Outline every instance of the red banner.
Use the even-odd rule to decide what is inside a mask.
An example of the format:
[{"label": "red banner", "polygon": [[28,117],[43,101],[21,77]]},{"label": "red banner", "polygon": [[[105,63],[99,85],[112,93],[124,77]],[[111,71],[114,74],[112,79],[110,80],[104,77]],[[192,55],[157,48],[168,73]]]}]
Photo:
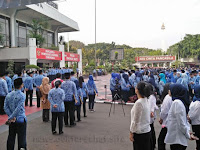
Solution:
[{"label": "red banner", "polygon": [[62,60],[62,52],[51,50],[41,48],[37,48],[36,51],[37,59],[41,59],[52,60]]},{"label": "red banner", "polygon": [[65,61],[77,62],[81,61],[80,60],[79,54],[71,53],[65,52]]},{"label": "red banner", "polygon": [[175,61],[176,59],[176,57],[174,56],[142,56],[140,57],[135,57],[135,61],[141,62],[146,61],[150,62],[153,61],[151,62],[156,61]]}]

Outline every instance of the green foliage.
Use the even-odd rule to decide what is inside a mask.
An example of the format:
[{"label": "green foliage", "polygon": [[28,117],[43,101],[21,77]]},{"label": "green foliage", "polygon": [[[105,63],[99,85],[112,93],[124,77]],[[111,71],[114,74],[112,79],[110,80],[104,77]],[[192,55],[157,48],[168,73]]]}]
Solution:
[{"label": "green foliage", "polygon": [[8,65],[6,71],[7,72],[11,75],[9,76],[13,76],[14,74],[14,61],[13,60],[9,60],[8,63]]},{"label": "green foliage", "polygon": [[40,46],[38,47],[42,47],[43,43],[44,45],[45,39],[45,37],[44,39],[43,34],[44,30],[49,28],[49,23],[48,25],[47,19],[43,18],[39,18],[41,19],[33,19],[31,25],[32,30],[30,32],[30,38],[36,38],[36,44]]},{"label": "green foliage", "polygon": [[39,69],[41,68],[35,65],[31,64],[32,65],[26,65],[25,68],[28,69]]},{"label": "green foliage", "polygon": [[0,45],[4,45],[4,39],[2,33],[1,35],[2,29],[2,25],[0,23]]},{"label": "green foliage", "polygon": [[177,60],[178,61],[176,61],[172,63],[172,67],[178,68],[179,67],[184,67],[182,63],[181,62]]}]

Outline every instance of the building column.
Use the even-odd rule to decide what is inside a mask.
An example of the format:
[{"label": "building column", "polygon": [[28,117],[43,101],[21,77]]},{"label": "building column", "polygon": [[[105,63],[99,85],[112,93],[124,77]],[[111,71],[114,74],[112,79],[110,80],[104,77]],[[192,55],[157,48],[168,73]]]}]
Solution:
[{"label": "building column", "polygon": [[11,36],[10,34],[11,38],[11,47],[16,47],[17,45],[16,36],[17,38],[16,33],[16,13],[17,13],[15,9],[10,17],[10,26]]},{"label": "building column", "polygon": [[78,49],[77,52],[79,55],[80,62],[79,60],[78,65],[79,72],[82,76],[82,49]]},{"label": "building column", "polygon": [[62,60],[60,62],[60,68],[61,68],[65,67],[65,52],[64,45],[60,45],[59,43],[59,51],[62,52]]},{"label": "building column", "polygon": [[36,39],[34,38],[29,38],[29,59],[28,57],[29,61],[29,65],[37,65],[37,61],[36,48],[37,48],[36,43]]},{"label": "building column", "polygon": [[154,65],[152,62],[152,67],[153,69]]},{"label": "building column", "polygon": [[58,44],[58,27],[54,33],[54,39],[55,45],[57,48]]}]

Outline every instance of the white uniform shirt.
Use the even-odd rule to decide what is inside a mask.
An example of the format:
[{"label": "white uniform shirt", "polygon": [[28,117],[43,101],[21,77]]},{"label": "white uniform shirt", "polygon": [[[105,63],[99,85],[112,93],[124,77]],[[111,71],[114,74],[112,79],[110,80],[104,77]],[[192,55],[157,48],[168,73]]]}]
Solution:
[{"label": "white uniform shirt", "polygon": [[165,127],[166,127],[167,123],[167,120],[168,114],[172,104],[172,97],[167,94],[165,97],[161,106],[160,118],[163,120],[162,126]]},{"label": "white uniform shirt", "polygon": [[200,101],[197,100],[197,101],[191,103],[190,105],[190,109],[188,114],[190,119],[191,119],[191,124],[194,125],[200,125]]},{"label": "white uniform shirt", "polygon": [[156,111],[158,108],[156,104],[156,97],[154,95],[150,95],[149,99],[148,99],[150,106],[150,113],[153,112],[154,113],[154,117],[152,119],[150,115],[150,124],[154,123],[155,120],[157,116],[156,115]]},{"label": "white uniform shirt", "polygon": [[165,143],[168,144],[172,145],[173,144],[179,144],[184,146],[188,146],[188,142],[187,142],[190,137],[190,128],[189,124],[187,120],[186,109],[184,105],[181,100],[174,100],[170,109],[167,120],[168,120],[167,125],[167,130],[168,128],[167,134],[165,138]]},{"label": "white uniform shirt", "polygon": [[140,98],[142,99],[138,99],[134,105],[131,111],[131,120],[130,131],[133,133],[141,134],[150,132],[151,131],[150,124],[150,106],[147,98]]}]

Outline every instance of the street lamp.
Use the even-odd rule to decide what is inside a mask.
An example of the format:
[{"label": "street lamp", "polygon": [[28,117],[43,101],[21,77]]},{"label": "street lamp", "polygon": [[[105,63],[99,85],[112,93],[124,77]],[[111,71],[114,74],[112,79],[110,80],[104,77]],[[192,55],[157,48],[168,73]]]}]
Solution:
[{"label": "street lamp", "polygon": [[96,68],[96,0],[95,1],[95,70]]}]

